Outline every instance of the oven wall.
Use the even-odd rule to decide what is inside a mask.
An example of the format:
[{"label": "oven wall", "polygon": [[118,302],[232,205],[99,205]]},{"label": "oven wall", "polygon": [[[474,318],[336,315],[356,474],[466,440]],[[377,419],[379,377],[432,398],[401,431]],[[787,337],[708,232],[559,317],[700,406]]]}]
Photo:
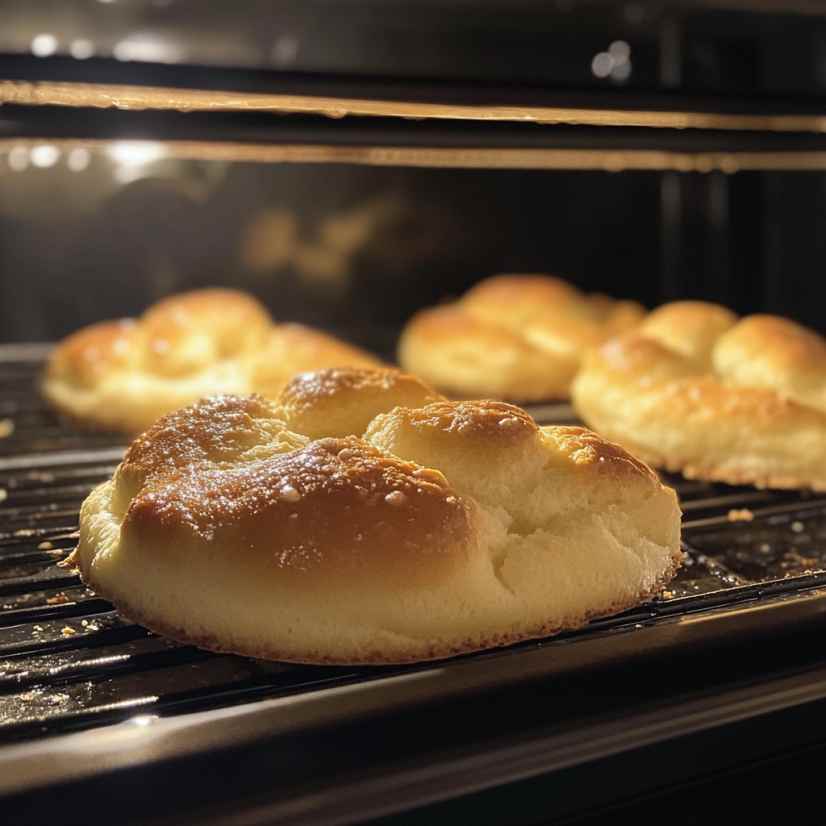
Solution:
[{"label": "oven wall", "polygon": [[263,298],[276,317],[316,323],[388,352],[400,324],[418,308],[456,295],[480,278],[498,272],[549,272],[563,275],[584,288],[635,298],[653,306],[664,300],[691,297],[725,302],[741,312],[777,311],[822,328],[824,175],[796,173],[678,174],[380,168],[339,165],[226,163],[163,158],[163,146],[114,143],[96,151],[46,145],[13,148],[0,157],[0,339],[6,341],[52,340],[92,321],[137,313],[150,302],[170,292],[209,285],[240,286]]}]

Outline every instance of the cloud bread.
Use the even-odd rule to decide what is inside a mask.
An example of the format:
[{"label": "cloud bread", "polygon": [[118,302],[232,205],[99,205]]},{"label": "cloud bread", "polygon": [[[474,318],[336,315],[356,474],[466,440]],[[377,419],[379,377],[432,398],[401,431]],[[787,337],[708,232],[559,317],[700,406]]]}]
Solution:
[{"label": "cloud bread", "polygon": [[333,366],[381,366],[378,359],[323,332],[296,324],[274,324],[265,308],[247,294],[233,290],[209,289],[174,295],[149,308],[140,319],[105,322],[82,329],[60,343],[50,357],[42,384],[43,393],[57,408],[80,421],[107,428],[139,433],[163,414],[210,394],[258,392],[275,396],[295,372]]},{"label": "cloud bread", "polygon": [[663,306],[651,314],[638,330],[618,337],[589,355],[574,385],[574,405],[585,421],[608,438],[619,440],[646,461],[690,477],[773,488],[808,488],[826,491],[826,339],[787,319],[761,314],[740,319],[724,307],[700,302],[679,302]]},{"label": "cloud bread", "polygon": [[638,325],[646,311],[632,301],[618,301],[598,294],[586,295],[561,279],[542,275],[500,275],[483,280],[457,301],[419,312],[406,325],[399,343],[399,360],[403,367],[425,378],[444,391],[462,397],[488,396],[524,402],[569,398],[571,383],[585,351],[617,333]]},{"label": "cloud bread", "polygon": [[[211,398],[165,416],[132,444],[112,479],[91,492],[81,510],[79,544],[73,558],[85,582],[133,619],[164,635],[211,649],[280,660],[320,663],[395,663],[439,658],[575,628],[595,616],[619,611],[653,595],[670,579],[680,562],[680,514],[675,495],[639,460],[582,428],[540,427],[520,408],[497,402],[447,402],[409,375],[339,369],[294,379],[278,400],[233,396]],[[320,426],[331,411],[331,399],[357,411],[351,416],[329,416],[331,436]]]}]

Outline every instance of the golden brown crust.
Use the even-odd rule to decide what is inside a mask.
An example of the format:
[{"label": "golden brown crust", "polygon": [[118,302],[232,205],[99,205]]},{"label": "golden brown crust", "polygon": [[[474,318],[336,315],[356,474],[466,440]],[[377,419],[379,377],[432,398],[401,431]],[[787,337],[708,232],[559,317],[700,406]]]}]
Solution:
[{"label": "golden brown crust", "polygon": [[587,423],[609,438],[620,440],[648,462],[695,477],[737,484],[749,483],[762,487],[806,487],[824,489],[826,479],[826,343],[817,334],[781,317],[755,316],[738,321],[730,312],[714,305],[684,302],[655,311],[639,330],[613,340],[589,356],[574,386],[575,406]]},{"label": "golden brown crust", "polygon": [[312,438],[363,433],[374,417],[397,406],[418,407],[444,399],[441,395],[415,376],[393,369],[380,370],[348,367],[323,369],[301,373],[292,378],[278,397],[281,413],[288,427]]},{"label": "golden brown crust", "polygon": [[178,470],[206,462],[225,464],[238,460],[241,456],[263,446],[278,448],[279,452],[301,446],[304,442],[287,431],[276,405],[258,396],[219,396],[202,400],[199,404],[177,410],[161,418],[131,444],[116,472],[117,486],[126,488],[124,495],[131,499],[147,482]]},{"label": "golden brown crust", "polygon": [[271,575],[305,589],[323,587],[334,577],[340,590],[349,591],[349,581],[372,577],[388,588],[419,586],[456,569],[474,546],[468,504],[459,498],[440,473],[423,473],[420,466],[385,455],[354,437],[318,440],[298,450],[228,469],[187,469],[153,482],[133,498],[121,528],[130,541],[142,543],[147,563],[170,542],[201,540],[206,550],[214,545],[238,548],[236,564],[242,566],[252,559],[251,575],[267,575],[261,564],[262,555],[271,559]]},{"label": "golden brown crust", "polygon": [[[423,376],[454,398],[472,398],[490,396],[524,402],[539,401],[559,397],[559,388],[569,382],[576,368],[568,358],[549,362],[547,354],[524,337],[505,328],[473,317],[454,304],[421,311],[408,322],[400,339],[399,360],[405,368],[418,375]],[[480,360],[486,358],[487,370],[480,370]]]},{"label": "golden brown crust", "polygon": [[[312,439],[286,429],[285,405],[254,397],[222,397],[204,401],[163,418],[131,446],[112,480],[94,489],[81,509],[80,540],[74,559],[85,582],[135,619],[157,631],[213,649],[301,662],[359,663],[404,662],[448,656],[577,627],[591,617],[627,607],[654,591],[679,563],[679,510],[674,492],[664,487],[648,467],[583,428],[541,428],[520,408],[500,402],[433,402],[420,408],[395,406],[375,417],[363,436]],[[296,379],[282,398],[311,418],[359,399],[359,388],[378,397],[359,407],[386,408],[396,393],[427,397],[427,388],[405,374],[383,371],[369,377],[351,369]]]},{"label": "golden brown crust", "polygon": [[553,276],[538,274],[501,274],[484,279],[467,291],[460,301],[464,309],[479,309],[479,317],[487,317],[499,309],[507,308],[509,317],[517,321],[524,321],[535,316],[538,307],[561,305],[571,305],[575,311],[582,311],[586,305],[582,301],[583,296],[575,287],[562,279]]},{"label": "golden brown crust", "polygon": [[162,375],[175,376],[186,375],[202,368],[205,362],[230,359],[262,346],[271,325],[271,319],[265,308],[251,296],[234,290],[222,289],[205,289],[177,295],[161,300],[146,311],[141,318],[140,325],[144,338],[144,368]]},{"label": "golden brown crust", "polygon": [[473,441],[492,447],[500,443],[510,443],[534,436],[540,430],[528,412],[512,404],[488,400],[463,402],[436,402],[421,408],[399,410],[395,414],[397,418],[402,418],[414,429],[443,435],[447,434],[464,442]]},{"label": "golden brown crust", "polygon": [[85,387],[93,386],[105,374],[115,369],[126,367],[133,356],[133,349],[136,333],[136,322],[130,318],[93,324],[67,337],[54,350],[47,365],[47,375],[55,379],[62,378]]},{"label": "golden brown crust", "polygon": [[627,477],[639,481],[643,479],[659,487],[659,479],[651,468],[627,451],[623,446],[606,440],[587,428],[575,426],[553,426],[542,428],[543,432],[554,440],[561,454],[569,456],[576,466],[595,469],[599,472],[610,474],[616,478]]},{"label": "golden brown crust", "polygon": [[633,302],[617,302],[603,295],[585,295],[562,279],[539,275],[500,275],[483,280],[456,302],[417,313],[406,325],[399,345],[399,360],[404,367],[431,381],[437,386],[458,395],[486,395],[523,401],[534,401],[568,397],[570,384],[578,368],[583,351],[598,344],[613,333],[636,326],[644,316],[643,308]]},{"label": "golden brown crust", "polygon": [[82,330],[57,345],[49,359],[42,387],[44,394],[56,407],[74,419],[94,425],[136,432],[149,426],[158,416],[209,394],[232,392],[241,393],[256,391],[275,396],[294,373],[304,370],[338,366],[378,366],[380,362],[367,353],[322,332],[297,324],[273,324],[267,310],[253,297],[235,290],[209,289],[174,295],[149,308],[138,321],[105,322]]},{"label": "golden brown crust", "polygon": [[666,347],[677,354],[698,362],[705,364],[717,340],[737,322],[737,316],[726,308],[715,304],[697,301],[680,301],[670,303],[657,308],[648,315],[640,327],[640,333],[647,338],[661,343]]}]

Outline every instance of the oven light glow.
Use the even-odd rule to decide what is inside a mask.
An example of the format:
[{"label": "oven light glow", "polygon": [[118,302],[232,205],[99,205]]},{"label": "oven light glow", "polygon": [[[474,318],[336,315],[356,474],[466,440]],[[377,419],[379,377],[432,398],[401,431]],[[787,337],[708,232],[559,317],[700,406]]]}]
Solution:
[{"label": "oven light glow", "polygon": [[600,52],[594,56],[591,66],[592,72],[597,78],[605,78],[610,75],[614,67],[614,58],[609,52]]},{"label": "oven light glow", "polygon": [[611,42],[608,51],[618,65],[626,62],[630,59],[631,49],[629,44],[625,41],[621,40]]},{"label": "oven light glow", "polygon": [[179,61],[182,56],[181,48],[148,35],[136,35],[118,42],[113,46],[113,54],[116,59],[122,61],[136,61],[165,63]]},{"label": "oven light glow", "polygon": [[69,48],[69,51],[72,57],[79,60],[87,59],[93,56],[95,52],[94,44],[90,40],[83,38],[79,38],[72,41]]},{"label": "oven light glow", "polygon": [[298,51],[298,41],[292,36],[284,35],[277,38],[274,43],[272,50],[272,59],[278,66],[285,66],[291,64],[296,58]]},{"label": "oven light glow", "polygon": [[592,74],[598,78],[609,78],[614,81],[621,83],[628,80],[632,72],[631,49],[630,44],[623,40],[616,40],[610,44],[607,51],[597,53],[592,59],[591,68]]},{"label": "oven light glow", "polygon": [[29,161],[29,153],[25,146],[15,146],[9,151],[8,158],[9,167],[14,171],[18,172],[23,171],[28,167]]},{"label": "oven light glow", "polygon": [[33,38],[30,45],[32,54],[38,57],[46,57],[52,55],[57,51],[58,43],[57,39],[53,34],[47,33],[40,33]]},{"label": "oven light glow", "polygon": [[611,76],[614,80],[622,82],[626,81],[630,77],[632,69],[630,61],[627,61],[614,67]]},{"label": "oven light glow", "polygon": [[130,719],[130,722],[134,725],[141,727],[145,727],[148,726],[154,722],[159,719],[158,715],[138,715]]},{"label": "oven light glow", "polygon": [[115,143],[107,149],[110,158],[120,164],[128,166],[141,166],[160,159],[165,155],[165,148],[161,143],[150,141],[123,141]]},{"label": "oven light glow", "polygon": [[70,170],[76,172],[82,171],[88,167],[91,160],[91,154],[89,150],[83,147],[76,147],[69,152],[67,159],[67,164]]},{"label": "oven light glow", "polygon": [[31,149],[30,154],[31,161],[34,166],[40,168],[47,168],[56,164],[60,156],[60,151],[56,146],[47,144],[43,144],[35,146]]}]

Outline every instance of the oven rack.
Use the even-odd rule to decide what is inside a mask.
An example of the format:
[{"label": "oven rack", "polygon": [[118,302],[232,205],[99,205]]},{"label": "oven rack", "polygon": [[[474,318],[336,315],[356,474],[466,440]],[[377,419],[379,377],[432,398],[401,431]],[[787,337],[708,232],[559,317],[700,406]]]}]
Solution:
[{"label": "oven rack", "polygon": [[[75,574],[59,565],[75,545],[79,505],[94,485],[110,476],[123,450],[119,438],[104,433],[84,433],[62,421],[40,401],[36,386],[43,350],[7,347],[7,358],[0,362],[0,560],[0,744],[104,726],[138,715],[175,715],[364,682],[431,667],[384,668],[299,666],[210,653],[163,639],[120,617],[111,605],[85,588]],[[522,644],[493,653],[458,658],[454,663],[492,656],[517,659],[524,650],[571,648],[607,632],[639,629],[707,612],[735,611],[782,602],[817,602],[826,581],[826,497],[803,493],[762,491],[673,478],[684,510],[684,541],[688,559],[679,576],[658,599],[624,614],[594,621],[585,629],[548,640]],[[571,410],[562,404],[534,407],[538,421],[573,421]]]}]

